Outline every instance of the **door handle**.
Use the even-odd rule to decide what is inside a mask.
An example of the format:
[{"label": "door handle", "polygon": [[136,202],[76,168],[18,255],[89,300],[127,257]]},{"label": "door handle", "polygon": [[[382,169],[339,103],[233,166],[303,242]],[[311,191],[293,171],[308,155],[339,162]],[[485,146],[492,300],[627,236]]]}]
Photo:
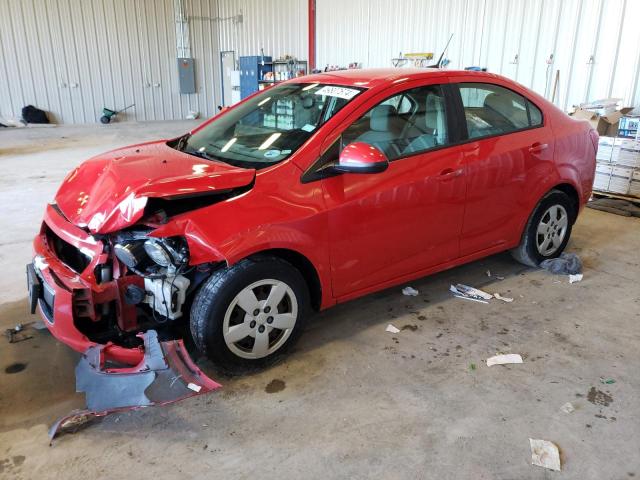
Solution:
[{"label": "door handle", "polygon": [[539,153],[548,148],[548,144],[536,142],[529,147],[529,152],[535,154]]},{"label": "door handle", "polygon": [[462,175],[463,171],[463,169],[458,169],[454,170],[449,168],[442,171],[437,178],[439,180],[446,181]]}]

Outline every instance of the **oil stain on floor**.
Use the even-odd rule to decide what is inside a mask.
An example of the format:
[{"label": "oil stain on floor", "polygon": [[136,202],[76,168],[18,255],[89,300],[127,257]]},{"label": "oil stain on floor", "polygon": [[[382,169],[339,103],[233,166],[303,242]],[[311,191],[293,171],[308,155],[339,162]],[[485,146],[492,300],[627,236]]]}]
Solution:
[{"label": "oil stain on floor", "polygon": [[286,385],[286,384],[283,380],[277,379],[273,379],[265,388],[265,392],[268,393],[276,393],[281,391],[285,389]]},{"label": "oil stain on floor", "polygon": [[13,363],[6,367],[4,371],[8,374],[15,374],[20,372],[26,369],[27,365],[26,363]]}]

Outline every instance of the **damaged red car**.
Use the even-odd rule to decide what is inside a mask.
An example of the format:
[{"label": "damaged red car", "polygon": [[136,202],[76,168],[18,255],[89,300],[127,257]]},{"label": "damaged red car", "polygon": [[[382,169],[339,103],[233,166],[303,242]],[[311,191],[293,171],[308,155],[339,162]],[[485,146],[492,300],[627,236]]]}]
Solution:
[{"label": "damaged red car", "polygon": [[257,93],[181,137],[131,146],[93,157],[69,173],[44,215],[44,221],[34,241],[35,257],[27,268],[32,313],[38,308],[53,336],[81,353],[99,345],[104,358],[134,366],[143,359],[143,333],[155,329],[160,340],[189,339],[200,352],[228,370],[265,364],[289,348],[301,333],[310,312],[509,249],[518,261],[534,266],[563,252],[579,211],[591,195],[598,135],[587,123],[573,120],[539,95],[504,77],[481,72],[397,69],[332,72],[293,79]]}]

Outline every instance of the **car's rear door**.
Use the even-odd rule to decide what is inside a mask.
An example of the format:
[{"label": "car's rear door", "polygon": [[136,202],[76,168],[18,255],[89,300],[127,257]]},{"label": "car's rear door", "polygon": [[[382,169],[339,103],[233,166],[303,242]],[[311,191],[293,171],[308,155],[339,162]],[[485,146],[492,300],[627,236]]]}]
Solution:
[{"label": "car's rear door", "polygon": [[[322,180],[328,218],[333,295],[339,298],[354,296],[398,281],[435,265],[457,258],[459,251],[458,243],[463,217],[465,188],[463,157],[460,150],[449,146],[453,142],[451,127],[455,123],[448,102],[448,86],[439,81],[416,84],[388,91],[374,102],[368,103],[369,113],[359,112],[338,132],[331,134],[327,139],[336,160],[341,148],[354,141],[369,143],[384,151],[390,159],[389,169],[379,174],[341,174]],[[392,118],[383,121],[381,114]]]},{"label": "car's rear door", "polygon": [[551,128],[545,121],[540,110],[529,99],[499,83],[469,81],[469,77],[459,77],[451,76],[452,87],[458,94],[460,118],[464,118],[460,126],[460,130],[466,130],[467,142],[463,144],[467,191],[465,212],[460,243],[460,255],[465,256],[488,250],[496,250],[503,246],[507,249],[518,242],[522,224],[530,213],[529,193],[535,190],[534,186],[553,168],[554,143]]}]

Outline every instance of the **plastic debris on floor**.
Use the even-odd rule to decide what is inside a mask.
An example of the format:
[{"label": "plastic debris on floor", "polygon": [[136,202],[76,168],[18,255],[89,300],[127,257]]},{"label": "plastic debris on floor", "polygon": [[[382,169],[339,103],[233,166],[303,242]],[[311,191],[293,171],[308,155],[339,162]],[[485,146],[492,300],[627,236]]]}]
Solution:
[{"label": "plastic debris on floor", "polygon": [[561,406],[560,410],[565,413],[569,414],[575,411],[575,407],[574,406],[571,402],[568,402]]},{"label": "plastic debris on floor", "polygon": [[505,297],[501,295],[498,293],[494,293],[493,296],[497,299],[507,303],[509,303],[513,302],[514,299],[510,297]]},{"label": "plastic debris on floor", "polygon": [[541,262],[540,267],[554,274],[574,275],[582,273],[583,266],[579,257],[573,253],[562,253],[559,258],[548,259]]},{"label": "plastic debris on floor", "polygon": [[501,281],[505,279],[505,277],[503,276],[496,275],[492,275],[492,272],[489,270],[487,270],[486,273],[487,277],[494,278]]},{"label": "plastic debris on floor", "polygon": [[391,324],[389,324],[386,328],[385,332],[393,333],[395,334],[400,332],[400,329]]},{"label": "plastic debris on floor", "polygon": [[512,364],[520,364],[524,362],[520,354],[501,354],[488,358],[486,361],[487,366],[497,365]]},{"label": "plastic debris on floor", "polygon": [[33,335],[29,334],[29,327],[32,327],[32,323],[25,324],[19,323],[15,327],[5,330],[5,335],[10,343],[17,343],[28,340],[33,339]]},{"label": "plastic debris on floor", "polygon": [[560,457],[558,447],[552,442],[546,440],[534,439],[529,438],[532,458],[532,465],[536,465],[545,468],[557,471],[561,471]]},{"label": "plastic debris on floor", "polygon": [[573,274],[569,275],[569,283],[571,284],[576,283],[582,281],[583,278],[583,274],[579,273],[580,274]]},{"label": "plastic debris on floor", "polygon": [[455,297],[479,302],[482,303],[487,303],[493,296],[493,295],[478,289],[462,284],[450,285],[450,290],[454,295]]},{"label": "plastic debris on floor", "polygon": [[402,291],[403,295],[408,296],[417,296],[419,293],[419,291],[409,286],[402,289]]},{"label": "plastic debris on floor", "polygon": [[511,303],[514,299],[509,297],[505,297],[498,293],[491,294],[479,289],[462,284],[450,285],[450,290],[454,295],[455,297],[487,304],[493,297],[506,303]]}]

